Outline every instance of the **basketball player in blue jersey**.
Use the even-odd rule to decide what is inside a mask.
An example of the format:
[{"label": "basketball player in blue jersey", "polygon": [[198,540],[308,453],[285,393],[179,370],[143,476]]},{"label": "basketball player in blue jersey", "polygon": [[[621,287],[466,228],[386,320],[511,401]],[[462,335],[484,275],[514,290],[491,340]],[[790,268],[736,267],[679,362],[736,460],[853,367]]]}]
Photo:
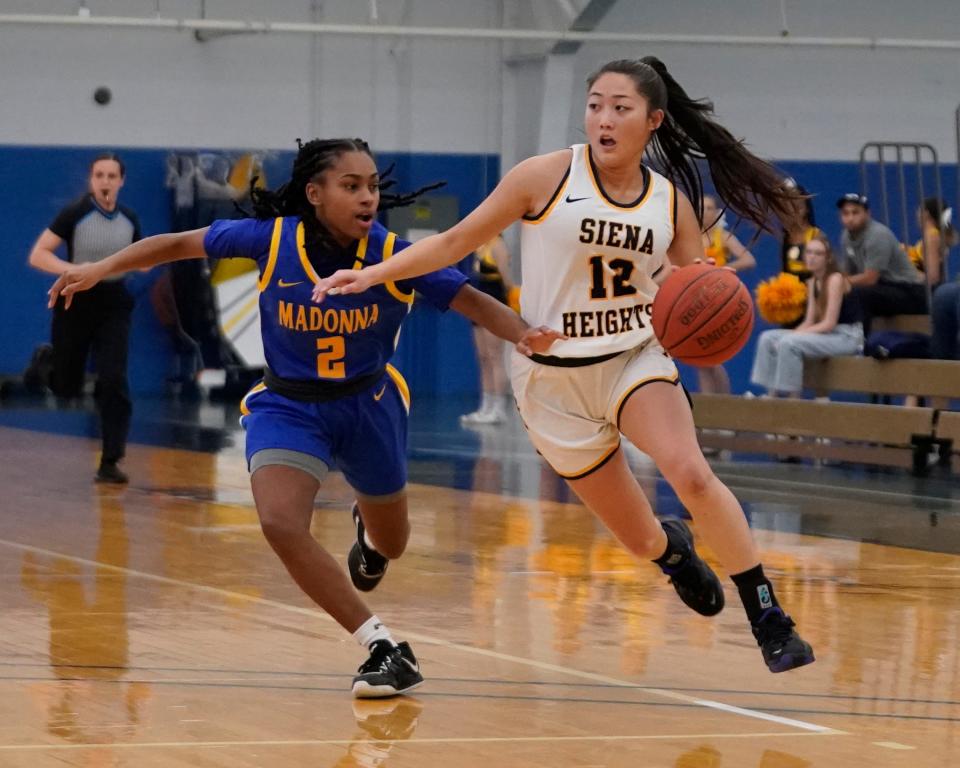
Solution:
[{"label": "basketball player in blue jersey", "polygon": [[366,607],[333,557],[309,533],[315,497],[330,468],[338,467],[358,496],[352,511],[358,537],[347,558],[350,577],[357,590],[370,591],[382,580],[389,560],[401,556],[409,539],[405,454],[409,392],[401,374],[388,363],[416,291],[441,311],[451,307],[526,353],[544,352],[560,334],[544,329],[531,329],[510,309],[466,284],[467,276],[448,268],[407,281],[386,282],[367,294],[337,297],[321,307],[312,302],[312,290],[322,277],[341,267],[359,270],[388,261],[408,245],[375,221],[378,209],[411,202],[416,196],[381,195],[379,177],[369,146],[359,138],[308,142],[297,153],[290,182],[276,191],[252,190],[256,218],[214,222],[209,228],[148,238],[97,263],[66,270],[50,291],[51,306],[61,294],[68,308],[73,293],[88,289],[106,276],[180,259],[246,257],[259,264],[260,315],[267,369],[264,379],[243,398],[241,409],[252,488],[264,535],[299,586],[371,653],[352,682],[355,697],[386,697],[412,690],[423,681],[416,658],[406,642],[396,643],[386,625]]},{"label": "basketball player in blue jersey", "polygon": [[[458,260],[521,219],[522,317],[530,324],[561,328],[568,338],[555,342],[548,355],[513,356],[513,388],[523,420],[534,446],[631,552],[660,566],[688,607],[704,615],[716,615],[725,604],[719,579],[694,550],[692,535],[683,521],[658,521],[619,448],[622,434],[654,460],[733,579],[764,660],[771,672],[781,672],[814,662],[813,649],[798,635],[765,575],[740,503],[712,472],[697,443],[694,421],[674,364],[653,336],[648,315],[658,286],[672,265],[681,266],[705,257],[701,236],[703,189],[696,160],[707,160],[717,192],[735,212],[768,229],[772,220],[792,221],[799,200],[772,167],[753,155],[713,118],[711,103],[691,99],[657,58],[611,61],[589,77],[585,119],[586,143],[526,160],[510,171],[486,200],[464,220],[446,232],[423,239],[402,254],[362,272],[338,271],[319,284],[314,297],[320,302],[434,270]],[[642,162],[647,151],[663,175]]]}]

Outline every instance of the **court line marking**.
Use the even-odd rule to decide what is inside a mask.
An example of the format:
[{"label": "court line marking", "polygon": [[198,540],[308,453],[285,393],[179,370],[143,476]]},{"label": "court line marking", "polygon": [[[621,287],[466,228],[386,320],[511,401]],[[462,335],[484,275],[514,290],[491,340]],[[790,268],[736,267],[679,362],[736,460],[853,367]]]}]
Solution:
[{"label": "court line marking", "polygon": [[[818,733],[786,731],[781,732],[679,734],[545,736],[491,737],[453,737],[390,739],[363,739],[359,741],[373,741],[377,743],[417,745],[473,743],[516,743],[626,741],[654,741],[702,739],[727,739],[773,737],[804,737],[834,735],[849,735],[843,732]],[[97,744],[46,744],[0,745],[0,751],[55,751],[111,748],[111,749],[232,747],[277,746],[344,746],[358,743],[357,739],[319,739],[315,740],[253,740],[247,741],[155,742]]]},{"label": "court line marking", "polygon": [[[0,544],[15,549],[51,557],[58,557],[95,568],[127,574],[152,581],[195,590],[204,593],[268,606],[284,611],[326,620],[335,623],[331,617],[317,609],[305,608],[261,597],[145,572],[61,553],[56,551],[12,541],[0,539]],[[480,648],[463,645],[420,633],[404,631],[404,636],[424,643],[482,656],[564,675],[625,688],[636,688],[634,684],[612,677]],[[842,733],[835,729],[799,720],[683,694],[668,689],[651,687],[643,689],[648,693],[668,699],[775,723],[802,730],[818,733]]]},{"label": "court line marking", "polygon": [[[31,668],[71,670],[122,670],[128,672],[151,673],[185,672],[212,677],[146,679],[137,681],[152,684],[164,684],[169,682],[196,683],[247,682],[268,683],[284,679],[299,680],[305,678],[328,679],[352,679],[352,674],[331,672],[302,672],[294,670],[285,670],[139,665],[55,664],[30,660],[13,662],[0,660],[0,668]],[[869,703],[924,704],[939,706],[960,706],[960,700],[910,698],[886,696],[864,696],[796,691],[792,692],[746,689],[691,687],[674,687],[669,690],[703,693],[762,696],[780,696],[790,698],[814,698]],[[489,678],[430,676],[429,681],[434,684],[451,683],[467,683],[475,685],[506,686],[534,686],[589,689],[621,688],[643,692],[648,686],[636,684],[612,686],[608,684],[595,684],[540,680],[516,680]],[[0,676],[0,682],[12,681],[50,682],[50,677],[21,677]],[[852,714],[848,712],[840,713],[823,711],[824,714]],[[71,680],[89,680],[89,677],[78,677]],[[446,695],[440,691],[428,695]],[[232,675],[237,677],[216,677],[220,675]],[[288,686],[296,691],[302,687]]]},{"label": "court line marking", "polygon": [[880,741],[872,743],[875,744],[873,745],[885,748],[897,750],[916,750],[916,747],[902,744],[897,742],[887,742]]}]

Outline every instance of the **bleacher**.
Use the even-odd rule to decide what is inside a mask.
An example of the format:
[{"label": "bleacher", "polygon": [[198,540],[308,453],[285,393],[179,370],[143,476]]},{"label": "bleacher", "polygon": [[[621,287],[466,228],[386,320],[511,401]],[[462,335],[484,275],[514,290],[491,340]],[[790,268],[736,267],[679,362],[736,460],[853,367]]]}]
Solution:
[{"label": "bleacher", "polygon": [[[960,413],[929,405],[913,407],[884,402],[847,402],[825,399],[835,393],[869,395],[876,399],[914,395],[927,402],[960,399],[960,361],[905,359],[878,360],[860,355],[806,361],[803,385],[819,399],[751,398],[728,395],[694,394],[694,418],[703,445],[716,448],[822,460],[849,461],[911,468],[915,474],[925,474],[932,464],[960,468]],[[928,315],[882,319],[874,325],[879,328],[918,331],[929,330]]]}]

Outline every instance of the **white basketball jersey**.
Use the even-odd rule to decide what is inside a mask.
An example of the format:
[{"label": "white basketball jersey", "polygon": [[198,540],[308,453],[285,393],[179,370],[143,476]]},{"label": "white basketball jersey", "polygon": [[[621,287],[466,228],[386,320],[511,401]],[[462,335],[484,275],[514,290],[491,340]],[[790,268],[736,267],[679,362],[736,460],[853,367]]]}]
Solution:
[{"label": "white basketball jersey", "polygon": [[653,336],[650,317],[657,284],[652,279],[668,265],[667,250],[674,237],[676,218],[676,192],[673,184],[663,176],[644,167],[645,187],[637,201],[624,205],[610,200],[601,187],[588,145],[573,145],[571,167],[546,207],[536,216],[524,217],[521,232],[522,281],[521,315],[530,326],[545,325],[565,333],[570,339],[553,343],[548,354],[559,357],[592,357],[634,349],[644,344]]}]

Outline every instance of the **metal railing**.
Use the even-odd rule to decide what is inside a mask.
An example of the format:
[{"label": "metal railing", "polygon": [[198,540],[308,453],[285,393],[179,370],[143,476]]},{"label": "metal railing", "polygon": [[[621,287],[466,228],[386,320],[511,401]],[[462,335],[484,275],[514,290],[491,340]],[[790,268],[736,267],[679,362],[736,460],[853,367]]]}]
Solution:
[{"label": "metal railing", "polygon": [[[864,144],[860,152],[860,177],[861,193],[871,199],[876,216],[896,233],[904,244],[912,242],[911,232],[921,228],[919,236],[923,237],[922,229],[916,212],[930,193],[939,200],[943,200],[943,194],[939,158],[936,150],[931,144],[916,142],[889,142],[875,141]],[[871,169],[876,169],[879,192],[879,208],[876,204],[877,197],[871,194]],[[941,280],[947,280],[947,259],[944,251],[941,269]],[[932,289],[928,272],[926,273],[928,300],[928,307]],[[958,145],[960,149],[960,107],[957,112]],[[891,211],[891,197],[898,210]],[[926,180],[932,173],[932,184]],[[895,187],[892,195],[890,186]]]}]

